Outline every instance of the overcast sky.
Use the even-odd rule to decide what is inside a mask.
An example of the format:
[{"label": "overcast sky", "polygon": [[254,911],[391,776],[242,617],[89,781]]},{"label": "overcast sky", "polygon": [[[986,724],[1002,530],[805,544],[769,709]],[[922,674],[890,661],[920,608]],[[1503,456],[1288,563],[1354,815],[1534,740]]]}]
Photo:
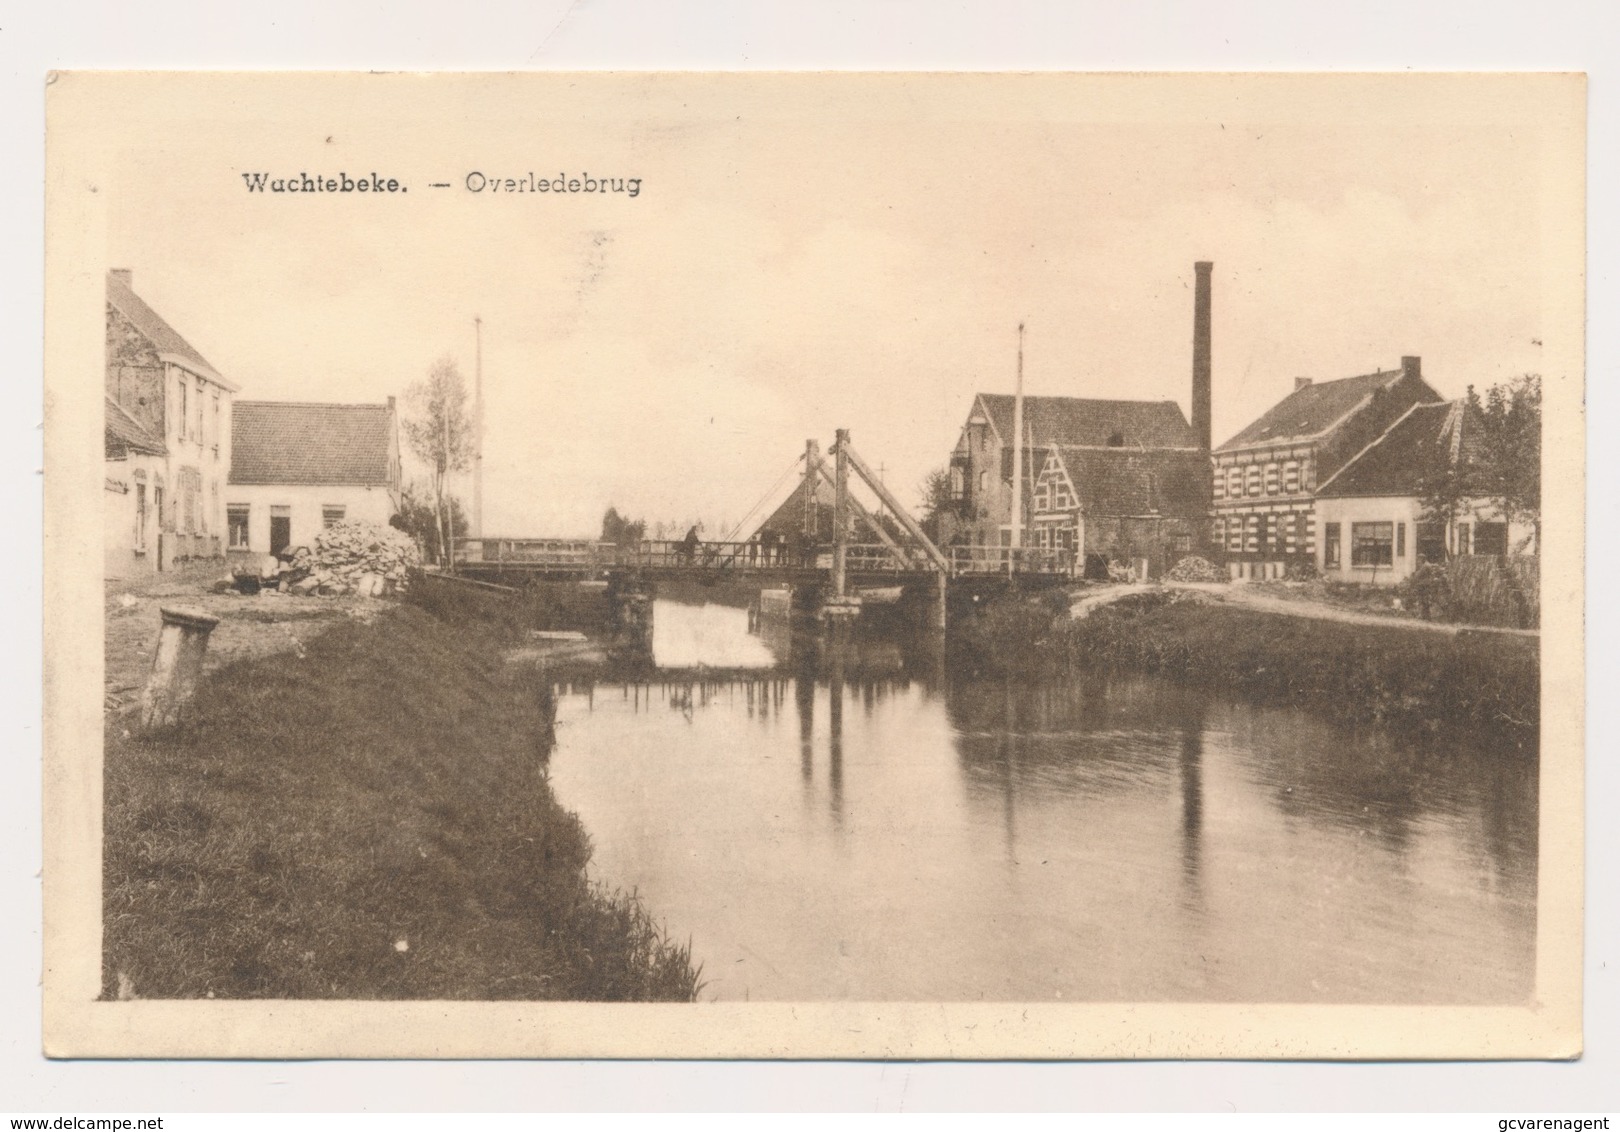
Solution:
[{"label": "overcast sky", "polygon": [[[474,373],[473,315],[484,321],[487,533],[594,534],[606,505],[650,520],[736,522],[804,446],[841,426],[908,503],[925,471],[944,462],[976,390],[1013,390],[1017,323],[1026,322],[1025,381],[1030,394],[1174,400],[1189,409],[1193,261],[1214,260],[1214,432],[1218,444],[1291,390],[1296,374],[1324,380],[1398,366],[1401,354],[1420,354],[1426,378],[1446,396],[1532,371],[1579,378],[1580,340],[1557,337],[1573,273],[1550,252],[1552,228],[1570,223],[1567,169],[1579,87],[1552,79],[1295,80],[744,76],[701,79],[531,75],[452,79],[242,78],[207,91],[172,85],[130,102],[110,204],[108,267],[132,268],[136,290],[250,398],[373,402],[400,395],[444,354]],[[248,194],[241,172],[397,177],[410,191],[392,196]],[[640,177],[640,195],[471,193],[466,177]]]}]

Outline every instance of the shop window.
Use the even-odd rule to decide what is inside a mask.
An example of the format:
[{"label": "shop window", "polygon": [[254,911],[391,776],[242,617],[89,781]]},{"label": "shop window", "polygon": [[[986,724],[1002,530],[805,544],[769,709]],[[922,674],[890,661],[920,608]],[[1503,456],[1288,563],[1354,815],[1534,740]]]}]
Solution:
[{"label": "shop window", "polygon": [[1390,522],[1352,523],[1352,566],[1361,567],[1389,566],[1393,564],[1394,523]]}]

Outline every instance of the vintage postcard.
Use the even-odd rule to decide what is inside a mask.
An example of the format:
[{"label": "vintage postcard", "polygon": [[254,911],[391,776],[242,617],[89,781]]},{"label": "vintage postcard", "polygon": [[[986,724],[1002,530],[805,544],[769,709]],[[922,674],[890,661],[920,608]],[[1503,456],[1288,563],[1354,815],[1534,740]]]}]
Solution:
[{"label": "vintage postcard", "polygon": [[1256,1058],[1570,1058],[1581,1052],[1585,85],[1581,75],[485,74],[57,73],[48,93],[45,1051],[60,1057]]}]

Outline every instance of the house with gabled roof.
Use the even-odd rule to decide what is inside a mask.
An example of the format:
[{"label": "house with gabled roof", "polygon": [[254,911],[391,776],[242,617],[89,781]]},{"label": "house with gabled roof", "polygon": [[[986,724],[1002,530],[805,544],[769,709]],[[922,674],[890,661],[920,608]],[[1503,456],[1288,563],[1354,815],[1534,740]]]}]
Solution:
[{"label": "house with gabled roof", "polygon": [[1206,528],[1209,502],[1207,452],[1176,402],[1033,396],[1024,398],[1025,443],[1013,445],[1014,396],[983,393],[976,395],[949,464],[954,512],[941,527],[947,541],[990,547],[1010,546],[1012,522],[1012,476],[1023,475],[1025,545],[1072,552],[1077,566],[1106,576],[1108,564],[1129,565],[1153,577],[1197,546]]},{"label": "house with gabled roof", "polygon": [[1212,453],[1213,466],[1211,546],[1222,553],[1234,578],[1283,577],[1290,565],[1316,563],[1320,558],[1315,507],[1317,486],[1327,481],[1414,405],[1436,403],[1444,399],[1422,379],[1420,358],[1407,355],[1397,369],[1323,382],[1297,377],[1294,391]]},{"label": "house with gabled roof", "polygon": [[[1482,423],[1478,411],[1462,400],[1415,405],[1321,484],[1317,492],[1318,521],[1322,534],[1316,565],[1325,577],[1368,584],[1394,585],[1404,580],[1423,562],[1442,562],[1451,557],[1478,555],[1502,556],[1533,541],[1534,527],[1524,523],[1509,523],[1496,499],[1465,493],[1481,457]],[[1438,484],[1457,484],[1455,499],[1446,498],[1442,509],[1427,504],[1449,493]]]},{"label": "house with gabled roof", "polygon": [[342,521],[357,520],[385,526],[401,504],[401,471],[395,398],[380,404],[238,401],[233,412],[234,445],[229,478],[227,513],[230,551],[237,554],[274,555],[290,547],[311,546],[318,531]]},{"label": "house with gabled roof", "polygon": [[1088,576],[1108,576],[1113,568],[1127,567],[1139,577],[1157,576],[1187,553],[1204,550],[1209,518],[1212,262],[1195,262],[1190,423],[1175,400],[1120,400],[1059,396],[1022,397],[1022,436],[1015,436],[1016,397],[1007,394],[977,393],[949,461],[951,510],[939,518],[944,540],[977,547],[1009,547],[1013,528],[1014,476],[1018,476],[1022,509],[1018,524],[1028,547],[1056,551]]},{"label": "house with gabled roof", "polygon": [[134,291],[131,271],[111,270],[106,278],[104,564],[106,577],[121,578],[170,569],[180,563],[224,557],[224,485],[231,456],[230,418],[232,399],[240,387],[220,374],[195,348]]}]

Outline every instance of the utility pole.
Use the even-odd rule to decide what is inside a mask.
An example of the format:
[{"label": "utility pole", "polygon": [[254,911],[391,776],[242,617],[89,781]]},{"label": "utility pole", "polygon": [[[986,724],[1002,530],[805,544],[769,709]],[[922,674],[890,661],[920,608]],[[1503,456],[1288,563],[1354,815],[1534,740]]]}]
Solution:
[{"label": "utility pole", "polygon": [[475,314],[475,385],[474,408],[473,499],[472,535],[476,538],[483,538],[483,427],[484,416],[482,382],[481,347],[481,318]]},{"label": "utility pole", "polygon": [[1014,573],[1019,550],[1022,544],[1022,507],[1023,503],[1022,480],[1022,458],[1024,402],[1023,395],[1023,359],[1024,325],[1021,321],[1018,327],[1017,371],[1014,410],[1013,430],[1012,490],[1010,552],[1008,558],[1008,573]]},{"label": "utility pole", "polygon": [[803,483],[804,492],[802,514],[802,528],[806,550],[813,545],[817,537],[816,522],[816,506],[818,483],[817,469],[820,465],[820,456],[819,443],[814,439],[806,439],[805,471]]}]

